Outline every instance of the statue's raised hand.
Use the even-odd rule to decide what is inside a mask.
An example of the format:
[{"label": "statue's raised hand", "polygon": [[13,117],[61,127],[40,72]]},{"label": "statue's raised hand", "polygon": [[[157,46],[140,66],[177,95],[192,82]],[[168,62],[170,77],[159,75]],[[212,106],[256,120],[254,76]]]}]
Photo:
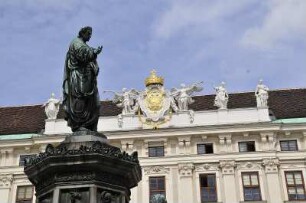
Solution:
[{"label": "statue's raised hand", "polygon": [[103,46],[99,46],[96,50],[95,48],[95,52],[97,55],[101,53],[103,48]]}]

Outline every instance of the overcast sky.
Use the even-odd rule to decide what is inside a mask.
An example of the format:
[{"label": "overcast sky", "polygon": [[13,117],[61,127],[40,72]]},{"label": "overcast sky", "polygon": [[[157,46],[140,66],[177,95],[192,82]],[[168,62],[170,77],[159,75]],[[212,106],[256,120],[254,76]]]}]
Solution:
[{"label": "overcast sky", "polygon": [[200,94],[213,94],[213,86],[225,81],[229,92],[253,91],[259,79],[263,78],[265,84],[272,89],[297,88],[306,87],[306,0],[171,0],[18,0],[0,0],[0,77],[0,106],[8,106],[38,104],[45,102],[53,91],[60,98],[61,92],[65,55],[71,40],[76,37],[80,28],[89,25],[93,27],[93,34],[89,45],[95,47],[103,45],[103,53],[99,57],[100,73],[98,79],[99,89],[101,98],[106,99],[112,96],[102,94],[102,90],[114,90],[118,91],[125,87],[129,88],[144,89],[144,80],[152,69],[156,69],[158,74],[164,77],[166,88],[178,87],[180,83],[190,84],[196,82],[204,81],[204,91]]}]

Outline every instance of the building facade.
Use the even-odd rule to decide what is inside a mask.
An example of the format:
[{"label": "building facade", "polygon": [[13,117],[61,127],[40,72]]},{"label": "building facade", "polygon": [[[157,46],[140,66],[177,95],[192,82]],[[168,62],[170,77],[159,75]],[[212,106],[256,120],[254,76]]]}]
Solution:
[{"label": "building facade", "polygon": [[[149,203],[151,197],[157,194],[165,196],[168,203],[193,203],[216,202],[228,203],[249,202],[263,203],[298,202],[306,202],[305,184],[306,172],[306,89],[270,90],[267,106],[258,106],[254,92],[238,93],[227,95],[228,103],[224,108],[214,106],[216,95],[193,96],[193,103],[188,104],[188,110],[169,113],[157,124],[152,125],[152,120],[148,121],[149,114],[144,111],[140,113],[136,111],[132,113],[122,112],[122,106],[118,107],[111,101],[102,101],[98,130],[108,137],[110,144],[117,146],[129,153],[137,150],[142,168],[143,176],[142,180],[137,187],[132,189],[131,203]],[[23,171],[24,160],[29,156],[44,151],[48,143],[59,144],[70,131],[64,119],[62,109],[57,116],[47,119],[43,105],[8,107],[0,108],[0,203],[8,203],[35,202],[34,190]]]}]

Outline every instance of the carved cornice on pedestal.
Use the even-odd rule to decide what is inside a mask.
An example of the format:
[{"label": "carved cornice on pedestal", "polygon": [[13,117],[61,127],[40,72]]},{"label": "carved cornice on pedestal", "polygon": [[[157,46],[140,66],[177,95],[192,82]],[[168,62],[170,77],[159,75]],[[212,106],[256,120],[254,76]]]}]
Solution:
[{"label": "carved cornice on pedestal", "polygon": [[221,145],[226,144],[231,144],[231,134],[222,134],[220,135],[219,136],[219,140],[220,144],[223,144]]},{"label": "carved cornice on pedestal", "polygon": [[194,168],[195,168],[193,164],[194,163],[181,163],[183,164],[179,164],[178,167],[179,172],[180,176],[192,176]]},{"label": "carved cornice on pedestal", "polygon": [[270,159],[264,159],[262,164],[265,168],[265,172],[268,173],[276,173],[278,172],[278,168],[280,164],[279,160],[275,158],[274,159],[272,158]]},{"label": "carved cornice on pedestal", "polygon": [[121,140],[121,142],[122,150],[126,151],[127,150],[133,150],[134,142],[134,140]]},{"label": "carved cornice on pedestal", "polygon": [[11,174],[0,174],[0,188],[10,188],[13,181],[13,175]]},{"label": "carved cornice on pedestal", "polygon": [[268,142],[272,143],[275,139],[276,138],[276,134],[273,132],[264,132],[260,133],[262,143],[263,142]]},{"label": "carved cornice on pedestal", "polygon": [[223,174],[228,174],[226,175],[233,174],[235,173],[236,164],[237,165],[235,161],[231,160],[223,160],[225,161],[220,161],[219,167],[221,168]]},{"label": "carved cornice on pedestal", "polygon": [[191,136],[186,136],[182,137],[178,137],[179,147],[185,147],[183,146],[189,147],[191,142]]},{"label": "carved cornice on pedestal", "polygon": [[161,166],[154,166],[150,167],[144,168],[144,171],[145,175],[163,174],[169,174],[170,170],[171,169]]}]

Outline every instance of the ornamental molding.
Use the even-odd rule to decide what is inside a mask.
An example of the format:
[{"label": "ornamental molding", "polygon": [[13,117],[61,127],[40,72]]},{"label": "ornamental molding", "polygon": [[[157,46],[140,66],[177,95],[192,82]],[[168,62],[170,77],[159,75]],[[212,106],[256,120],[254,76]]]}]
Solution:
[{"label": "ornamental molding", "polygon": [[191,176],[193,173],[194,168],[195,168],[193,163],[181,163],[183,164],[178,164],[178,168],[180,176]]},{"label": "ornamental molding", "polygon": [[274,159],[272,158],[268,159],[264,159],[262,163],[262,164],[265,168],[265,172],[268,173],[276,173],[278,172],[278,168],[280,164],[279,159],[275,158]]},{"label": "ornamental molding", "polygon": [[247,162],[245,163],[241,163],[237,165],[237,169],[240,170],[245,170],[243,169],[250,170],[248,169],[257,170],[261,170],[262,168],[263,167],[259,164],[255,162]]},{"label": "ornamental molding", "polygon": [[220,161],[219,167],[221,168],[223,174],[228,174],[226,175],[234,174],[236,166],[237,166],[236,162],[232,160],[223,160],[225,161]]},{"label": "ornamental molding", "polygon": [[171,169],[161,166],[151,166],[153,167],[144,168],[144,171],[145,175],[160,174],[169,174],[170,170]]},{"label": "ornamental molding", "polygon": [[220,169],[217,164],[209,164],[205,163],[207,164],[196,165],[195,167],[195,171],[198,172],[213,171],[219,171]]},{"label": "ornamental molding", "polygon": [[11,187],[11,185],[13,181],[13,174],[0,174],[0,187],[3,188]]}]

